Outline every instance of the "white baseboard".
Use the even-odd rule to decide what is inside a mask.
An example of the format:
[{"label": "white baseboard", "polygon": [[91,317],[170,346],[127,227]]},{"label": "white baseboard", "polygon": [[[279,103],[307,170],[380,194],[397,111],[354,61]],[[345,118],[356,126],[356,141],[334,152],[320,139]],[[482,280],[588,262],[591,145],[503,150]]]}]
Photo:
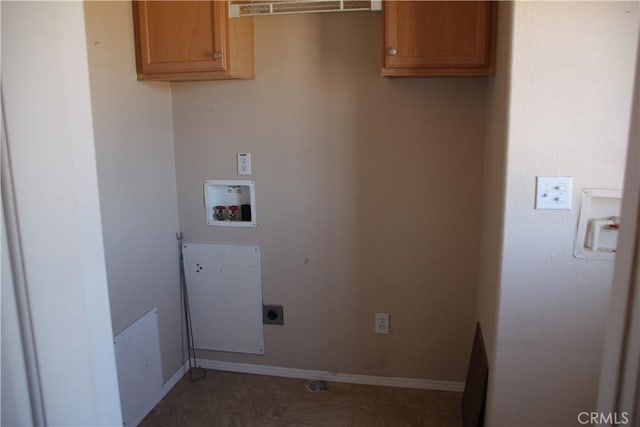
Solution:
[{"label": "white baseboard", "polygon": [[[364,375],[336,373],[325,371],[301,369],[220,361],[205,359],[197,359],[197,366],[207,369],[272,376],[313,380],[381,386],[460,392],[464,391],[464,382],[421,379],[398,377],[388,377]],[[131,425],[137,426],[181,379],[189,370],[188,360],[162,385],[153,402]]]},{"label": "white baseboard", "polygon": [[410,388],[443,391],[460,392],[464,391],[464,382],[421,379],[398,377],[388,377],[338,373],[322,371],[270,366],[220,361],[205,359],[197,359],[198,366],[207,369],[273,376],[314,380],[323,380],[333,382],[337,382],[370,385]]},{"label": "white baseboard", "polygon": [[180,367],[174,373],[162,386],[162,389],[159,395],[158,403],[175,385],[176,385],[189,370],[189,365],[187,361]]}]

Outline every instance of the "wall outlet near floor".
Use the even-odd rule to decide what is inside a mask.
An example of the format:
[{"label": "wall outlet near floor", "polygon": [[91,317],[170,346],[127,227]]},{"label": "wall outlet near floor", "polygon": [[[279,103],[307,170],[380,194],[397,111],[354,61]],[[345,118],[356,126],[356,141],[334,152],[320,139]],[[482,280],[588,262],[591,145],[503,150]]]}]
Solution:
[{"label": "wall outlet near floor", "polygon": [[389,334],[389,313],[375,313],[375,334]]},{"label": "wall outlet near floor", "polygon": [[278,325],[284,325],[283,310],[283,305],[263,305],[263,324]]}]

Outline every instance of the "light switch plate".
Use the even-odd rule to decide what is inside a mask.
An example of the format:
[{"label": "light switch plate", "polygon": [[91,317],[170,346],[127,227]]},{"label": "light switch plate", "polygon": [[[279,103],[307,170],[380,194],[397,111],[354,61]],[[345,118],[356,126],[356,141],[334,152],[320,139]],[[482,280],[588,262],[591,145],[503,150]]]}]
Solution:
[{"label": "light switch plate", "polygon": [[238,175],[252,175],[251,166],[251,153],[237,153],[237,165]]},{"label": "light switch plate", "polygon": [[572,177],[562,176],[546,177],[538,175],[537,179],[535,208],[545,210],[571,210],[572,188]]}]

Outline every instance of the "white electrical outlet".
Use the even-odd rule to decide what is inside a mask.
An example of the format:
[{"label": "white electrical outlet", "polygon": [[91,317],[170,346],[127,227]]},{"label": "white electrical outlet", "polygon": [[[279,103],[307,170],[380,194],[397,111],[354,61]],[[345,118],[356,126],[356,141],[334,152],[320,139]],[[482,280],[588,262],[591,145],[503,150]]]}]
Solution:
[{"label": "white electrical outlet", "polygon": [[251,153],[237,153],[237,165],[238,175],[252,175],[251,168]]},{"label": "white electrical outlet", "polygon": [[572,177],[561,176],[549,177],[537,176],[536,201],[535,208],[549,210],[571,210],[572,186]]},{"label": "white electrical outlet", "polygon": [[389,334],[389,313],[375,313],[375,334]]}]

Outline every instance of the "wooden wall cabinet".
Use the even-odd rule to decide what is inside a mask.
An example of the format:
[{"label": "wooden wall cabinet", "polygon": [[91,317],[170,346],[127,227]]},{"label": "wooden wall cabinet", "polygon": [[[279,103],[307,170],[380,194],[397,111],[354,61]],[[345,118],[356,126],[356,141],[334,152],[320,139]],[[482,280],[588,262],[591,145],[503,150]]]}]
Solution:
[{"label": "wooden wall cabinet", "polygon": [[228,15],[228,1],[166,1],[138,0],[133,2],[133,14],[138,80],[152,80],[175,81],[226,79],[249,79],[254,77],[253,42],[253,18],[247,17],[230,19]]},{"label": "wooden wall cabinet", "polygon": [[497,2],[493,1],[383,1],[384,30],[383,76],[476,76],[491,75],[495,73],[495,55]]}]

